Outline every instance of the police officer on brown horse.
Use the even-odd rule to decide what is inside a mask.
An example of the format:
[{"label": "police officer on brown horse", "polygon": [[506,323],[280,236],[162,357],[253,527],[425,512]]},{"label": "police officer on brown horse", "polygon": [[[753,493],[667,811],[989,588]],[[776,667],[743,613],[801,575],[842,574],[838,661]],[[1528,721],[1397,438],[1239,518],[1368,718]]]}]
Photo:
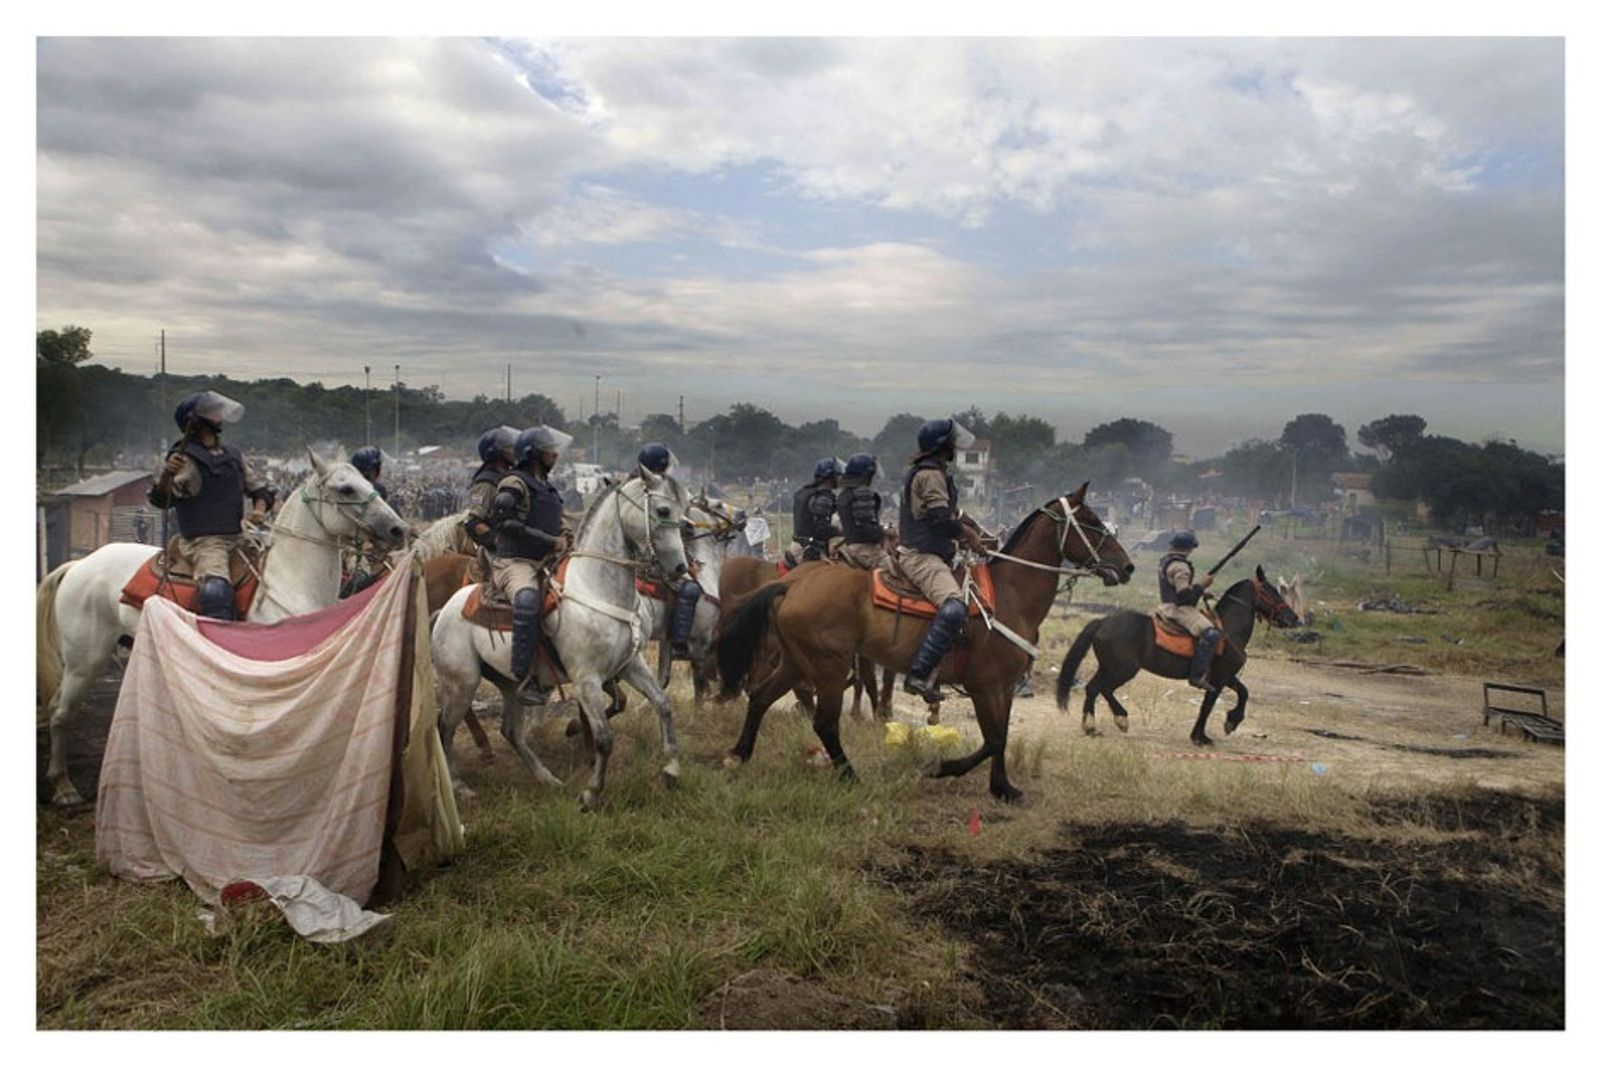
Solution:
[{"label": "police officer on brown horse", "polygon": [[1163,618],[1186,630],[1196,638],[1195,652],[1191,664],[1190,685],[1209,692],[1216,691],[1207,678],[1210,661],[1223,634],[1198,606],[1204,592],[1212,584],[1213,576],[1207,573],[1196,578],[1194,567],[1187,556],[1198,547],[1198,539],[1191,530],[1180,530],[1169,541],[1170,552],[1159,563],[1158,578],[1161,603],[1157,613]]},{"label": "police officer on brown horse", "polygon": [[950,418],[927,421],[917,432],[918,451],[907,472],[900,503],[898,560],[901,569],[927,600],[938,605],[936,614],[914,658],[905,683],[906,690],[933,703],[943,698],[931,676],[965,624],[968,609],[951,568],[959,541],[981,551],[980,534],[961,520],[956,483],[948,469],[957,449],[970,447],[974,441],[973,434]]},{"label": "police officer on brown horse", "polygon": [[[243,416],[244,406],[212,390],[189,396],[178,405],[174,418],[184,436],[170,448],[158,479],[147,494],[151,505],[175,510],[179,529],[176,552],[189,565],[198,588],[197,601],[198,613],[207,617],[235,620],[233,588],[230,578],[230,553],[240,545],[243,521],[259,526],[275,501],[276,490],[250,473],[239,448],[221,442],[222,424],[236,422]],[[248,517],[242,502],[247,495],[253,502]]]},{"label": "police officer on brown horse", "polygon": [[800,562],[819,560],[826,557],[830,539],[836,532],[837,502],[835,492],[838,486],[841,465],[835,457],[826,457],[817,463],[812,481],[795,492],[793,504],[794,540],[790,548],[791,563],[797,566]]},{"label": "police officer on brown horse", "polygon": [[539,426],[522,431],[514,446],[515,465],[498,483],[490,515],[495,534],[490,570],[491,586],[512,604],[511,669],[517,682],[529,676],[539,636],[542,606],[539,565],[561,543],[565,529],[561,494],[549,481],[549,474],[572,437],[549,427]]},{"label": "police officer on brown horse", "polygon": [[875,457],[866,453],[856,453],[846,461],[837,500],[837,510],[844,541],[840,554],[849,563],[863,569],[887,568],[891,563],[885,546],[886,534],[880,520],[882,497],[870,487],[877,470]]}]

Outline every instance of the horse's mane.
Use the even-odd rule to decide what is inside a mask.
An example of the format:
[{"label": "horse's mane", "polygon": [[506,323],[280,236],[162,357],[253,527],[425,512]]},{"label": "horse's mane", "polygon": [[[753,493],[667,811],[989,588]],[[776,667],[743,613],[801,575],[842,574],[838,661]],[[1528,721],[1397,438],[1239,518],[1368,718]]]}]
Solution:
[{"label": "horse's mane", "polygon": [[413,542],[413,548],[419,551],[418,558],[423,561],[436,555],[456,549],[458,530],[467,513],[465,510],[439,518],[416,536]]},{"label": "horse's mane", "polygon": [[1049,505],[1047,500],[1047,504],[1036,508],[1011,532],[1001,550],[1004,554],[1013,554],[1014,550],[1030,527],[1044,513],[1044,506]]},{"label": "horse's mane", "polygon": [[599,512],[602,504],[621,489],[627,479],[608,483],[588,504],[574,536],[574,542],[582,538]]}]

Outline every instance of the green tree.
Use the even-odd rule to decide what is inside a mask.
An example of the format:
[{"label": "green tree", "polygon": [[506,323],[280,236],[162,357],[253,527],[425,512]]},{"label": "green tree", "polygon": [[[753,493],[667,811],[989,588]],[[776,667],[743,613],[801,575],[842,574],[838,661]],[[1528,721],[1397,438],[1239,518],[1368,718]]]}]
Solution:
[{"label": "green tree", "polygon": [[1154,423],[1126,417],[1092,427],[1085,435],[1082,446],[1089,452],[1119,445],[1127,455],[1125,460],[1107,460],[1106,467],[1126,470],[1120,477],[1137,476],[1151,483],[1165,483],[1173,445],[1171,433]]},{"label": "green tree", "polygon": [[887,420],[882,428],[872,439],[868,448],[876,457],[880,470],[892,478],[897,478],[916,452],[916,434],[927,419],[920,415],[902,412],[894,415]]},{"label": "green tree", "polygon": [[1055,427],[1040,419],[1026,414],[1014,416],[1000,412],[990,422],[988,436],[992,446],[993,463],[997,473],[1004,479],[1019,480],[1047,453],[1057,445]]},{"label": "green tree", "polygon": [[1290,455],[1279,443],[1260,439],[1251,439],[1231,449],[1212,464],[1222,472],[1220,489],[1230,494],[1279,502],[1287,499],[1290,483]]},{"label": "green tree", "polygon": [[1316,502],[1330,498],[1336,493],[1331,474],[1349,467],[1350,461],[1345,430],[1326,414],[1300,414],[1285,425],[1278,444],[1291,455],[1292,493],[1296,501]]},{"label": "green tree", "polygon": [[1427,424],[1422,417],[1415,415],[1396,415],[1392,414],[1359,427],[1357,433],[1358,440],[1362,445],[1376,451],[1381,462],[1388,462],[1397,454],[1422,437]]}]

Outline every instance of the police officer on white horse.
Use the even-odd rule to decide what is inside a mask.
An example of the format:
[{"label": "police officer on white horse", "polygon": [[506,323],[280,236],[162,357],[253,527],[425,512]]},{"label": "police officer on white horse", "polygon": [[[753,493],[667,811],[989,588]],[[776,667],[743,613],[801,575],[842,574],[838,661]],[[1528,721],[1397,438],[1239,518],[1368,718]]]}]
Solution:
[{"label": "police officer on white horse", "polygon": [[[184,436],[171,446],[158,479],[148,492],[149,503],[158,508],[171,508],[176,514],[179,530],[176,553],[190,567],[198,588],[197,613],[211,618],[235,620],[233,588],[230,578],[230,554],[241,544],[243,521],[260,526],[276,500],[275,489],[251,474],[239,449],[220,440],[224,423],[237,423],[244,415],[243,405],[209,389],[189,396],[178,405],[173,418]],[[243,500],[247,496],[253,501],[249,515],[245,514]]]},{"label": "police officer on white horse", "polygon": [[[670,638],[670,653],[675,658],[686,659],[690,655],[688,640],[693,627],[696,605],[702,594],[702,588],[691,575],[685,575],[675,588],[676,604],[671,623]],[[651,442],[643,447],[638,456],[638,467],[658,476],[667,476],[676,461],[666,444]],[[653,575],[670,583],[671,576],[663,574]]]},{"label": "police officer on white horse", "polygon": [[540,565],[564,539],[565,530],[561,494],[549,481],[549,474],[572,437],[544,425],[522,431],[514,445],[514,467],[498,482],[489,517],[496,533],[490,559],[490,585],[512,604],[511,666],[514,681],[529,678],[532,687],[537,687],[537,675],[529,676],[539,637],[543,596],[540,581]]},{"label": "police officer on white horse", "polygon": [[481,436],[477,446],[480,464],[470,480],[467,492],[468,500],[467,515],[461,526],[468,539],[481,548],[492,550],[494,542],[494,529],[489,520],[498,485],[512,466],[518,431],[511,427],[503,425],[487,431]]}]

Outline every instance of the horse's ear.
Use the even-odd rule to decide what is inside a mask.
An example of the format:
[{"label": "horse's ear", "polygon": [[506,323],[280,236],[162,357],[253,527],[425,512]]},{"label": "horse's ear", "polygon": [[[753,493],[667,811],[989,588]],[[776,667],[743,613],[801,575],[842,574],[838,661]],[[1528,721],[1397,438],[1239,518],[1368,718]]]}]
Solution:
[{"label": "horse's ear", "polygon": [[1080,487],[1071,494],[1077,501],[1082,502],[1086,500],[1087,492],[1089,488],[1090,482],[1086,480]]},{"label": "horse's ear", "polygon": [[1267,578],[1261,566],[1259,564],[1256,568],[1256,576],[1259,581],[1263,583],[1267,583]]},{"label": "horse's ear", "polygon": [[320,477],[325,477],[328,472],[328,466],[314,450],[307,444],[306,450],[316,474]]},{"label": "horse's ear", "polygon": [[346,449],[342,443],[339,445],[335,454],[334,461],[337,463],[349,463],[349,457]]}]

